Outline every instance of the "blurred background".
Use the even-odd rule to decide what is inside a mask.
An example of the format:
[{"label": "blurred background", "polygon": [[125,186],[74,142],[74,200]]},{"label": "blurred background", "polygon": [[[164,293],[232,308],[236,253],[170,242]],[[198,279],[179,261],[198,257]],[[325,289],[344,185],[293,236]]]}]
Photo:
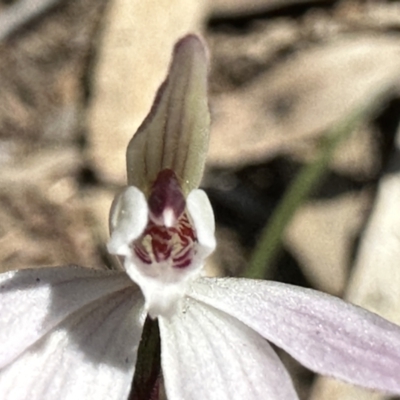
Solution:
[{"label": "blurred background", "polygon": [[[265,278],[313,288],[343,297],[400,324],[400,130],[400,3],[387,0],[146,0],[0,0],[0,269],[5,270],[51,265],[76,264],[94,268],[112,268],[114,262],[106,252],[108,208],[117,190],[125,184],[125,149],[130,139],[148,111],[158,86],[165,76],[174,42],[188,31],[202,34],[210,49],[210,103],[212,123],[210,150],[203,186],[210,198],[216,214],[218,247],[208,266],[211,274],[237,276],[245,274],[258,239],[296,175],[319,155],[325,134],[354,109],[384,92],[374,113],[367,116],[349,138],[338,147],[326,173],[305,203],[301,204],[282,235],[282,247],[265,270]],[[317,376],[280,352],[292,375],[302,400],[387,400],[392,398]]]}]

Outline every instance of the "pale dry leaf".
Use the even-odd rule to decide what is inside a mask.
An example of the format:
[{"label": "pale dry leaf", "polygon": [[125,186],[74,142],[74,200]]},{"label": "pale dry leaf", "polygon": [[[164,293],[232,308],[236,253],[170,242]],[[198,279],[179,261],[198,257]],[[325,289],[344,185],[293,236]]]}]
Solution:
[{"label": "pale dry leaf", "polygon": [[325,377],[321,378],[317,378],[310,396],[310,400],[349,400],[389,400],[390,397],[384,396],[380,393],[375,393],[369,390],[362,388],[350,385],[332,378]]},{"label": "pale dry leaf", "polygon": [[212,105],[214,123],[212,129],[208,162],[212,165],[221,167],[238,166],[264,161],[277,155],[290,153],[301,141],[316,139],[326,129],[367,98],[388,85],[399,85],[400,53],[400,38],[394,37],[356,35],[347,37],[342,37],[304,51],[292,58],[277,65],[241,90],[222,94],[216,97]]},{"label": "pale dry leaf", "polygon": [[300,208],[287,228],[284,241],[287,246],[301,264],[303,272],[312,285],[320,290],[339,296],[343,294],[347,281],[348,271],[353,245],[364,219],[364,214],[370,200],[370,193],[365,191],[358,193],[350,193],[338,196],[333,199],[311,201]]},{"label": "pale dry leaf", "polygon": [[384,2],[345,2],[339,3],[335,13],[335,17],[355,29],[369,29],[381,31],[400,27],[400,5],[396,2]]},{"label": "pale dry leaf", "polygon": [[59,0],[19,0],[21,1],[14,2],[3,10],[0,15],[0,41],[6,38],[24,25],[28,23],[33,19],[38,17],[42,13],[59,2]]},{"label": "pale dry leaf", "polygon": [[[36,18],[29,27],[20,30],[18,34],[3,42],[0,47],[0,118],[0,140],[11,139],[24,146],[36,147],[38,139],[53,143],[76,140],[84,94],[82,82],[91,48],[93,34],[95,33],[99,17],[104,8],[105,1],[82,0],[66,2],[58,9]],[[20,3],[16,1],[15,8]],[[24,0],[21,5],[28,3]]]},{"label": "pale dry leaf", "polygon": [[0,236],[0,263],[2,271],[29,267],[67,263],[77,263],[90,266],[102,265],[99,255],[95,253],[95,247],[91,231],[92,227],[89,211],[85,209],[78,195],[78,189],[75,178],[81,163],[78,152],[70,147],[40,151],[36,154],[26,155],[17,161],[7,163],[0,171],[0,219],[1,223]]}]

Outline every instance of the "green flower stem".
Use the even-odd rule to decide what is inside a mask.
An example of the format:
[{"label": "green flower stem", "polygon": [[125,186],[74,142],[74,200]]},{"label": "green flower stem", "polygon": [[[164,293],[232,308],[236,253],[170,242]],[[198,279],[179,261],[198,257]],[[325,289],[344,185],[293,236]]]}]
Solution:
[{"label": "green flower stem", "polygon": [[321,150],[315,161],[305,166],[290,185],[282,200],[274,212],[269,222],[263,230],[253,253],[248,268],[243,275],[248,278],[261,279],[267,279],[271,273],[271,267],[281,248],[282,239],[285,229],[292,218],[295,212],[305,201],[326,172],[336,150],[339,144],[353,132],[357,126],[374,112],[381,103],[383,95],[388,91],[383,91],[376,96],[374,96],[374,100],[356,109],[345,118],[337,123],[334,127],[328,130],[324,136]]}]

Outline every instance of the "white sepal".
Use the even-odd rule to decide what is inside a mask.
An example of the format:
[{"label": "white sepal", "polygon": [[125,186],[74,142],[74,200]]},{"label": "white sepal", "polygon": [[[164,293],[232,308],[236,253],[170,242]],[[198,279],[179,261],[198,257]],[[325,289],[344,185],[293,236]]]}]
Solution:
[{"label": "white sepal", "polygon": [[12,271],[0,275],[0,368],[11,362],[23,351],[42,337],[71,314],[88,304],[113,292],[124,289],[132,284],[128,277],[124,274],[115,272],[91,270],[87,268],[68,266]]},{"label": "white sepal", "polygon": [[[16,400],[81,400],[96,400],[100,399],[117,400],[127,398],[130,390],[144,318],[143,307],[143,299],[139,291],[133,286],[102,298],[84,307],[72,315],[34,344],[17,358],[13,363],[0,370],[0,392],[3,399]],[[86,292],[76,292],[76,296],[82,295]]]},{"label": "white sepal", "polygon": [[294,400],[298,398],[293,387],[291,380],[285,368],[267,341],[237,320],[213,308],[186,298],[184,308],[169,319],[163,317],[159,319],[162,350],[162,365],[167,397],[171,400],[189,399],[194,400],[242,400],[246,399],[257,400]]},{"label": "white sepal", "polygon": [[223,279],[201,278],[194,282],[188,296],[218,309],[236,318],[256,331],[261,335],[286,351],[293,357],[311,370],[369,388],[399,394],[400,390],[400,327],[366,310],[347,303],[340,299],[317,291],[275,282],[256,280],[228,278]]}]

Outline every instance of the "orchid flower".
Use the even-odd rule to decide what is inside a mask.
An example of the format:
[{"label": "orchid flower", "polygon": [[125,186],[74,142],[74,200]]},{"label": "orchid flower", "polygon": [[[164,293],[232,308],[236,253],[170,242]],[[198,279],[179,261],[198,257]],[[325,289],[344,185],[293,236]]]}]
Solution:
[{"label": "orchid flower", "polygon": [[109,253],[117,255],[122,265],[121,271],[100,271],[71,266],[12,271],[0,274],[0,398],[7,400],[81,400],[121,400],[129,396],[143,325],[147,314],[159,321],[161,344],[161,363],[166,393],[169,400],[257,399],[294,400],[298,398],[288,373],[268,342],[278,345],[311,370],[356,384],[390,393],[400,394],[400,328],[372,313],[320,292],[274,282],[233,278],[213,278],[202,276],[204,260],[215,248],[213,213],[206,194],[197,188],[202,176],[208,142],[209,118],[207,102],[207,55],[201,40],[190,34],[176,44],[168,77],[159,90],[151,111],[131,141],[127,153],[128,185],[114,201],[110,215],[111,238],[108,244]]}]

